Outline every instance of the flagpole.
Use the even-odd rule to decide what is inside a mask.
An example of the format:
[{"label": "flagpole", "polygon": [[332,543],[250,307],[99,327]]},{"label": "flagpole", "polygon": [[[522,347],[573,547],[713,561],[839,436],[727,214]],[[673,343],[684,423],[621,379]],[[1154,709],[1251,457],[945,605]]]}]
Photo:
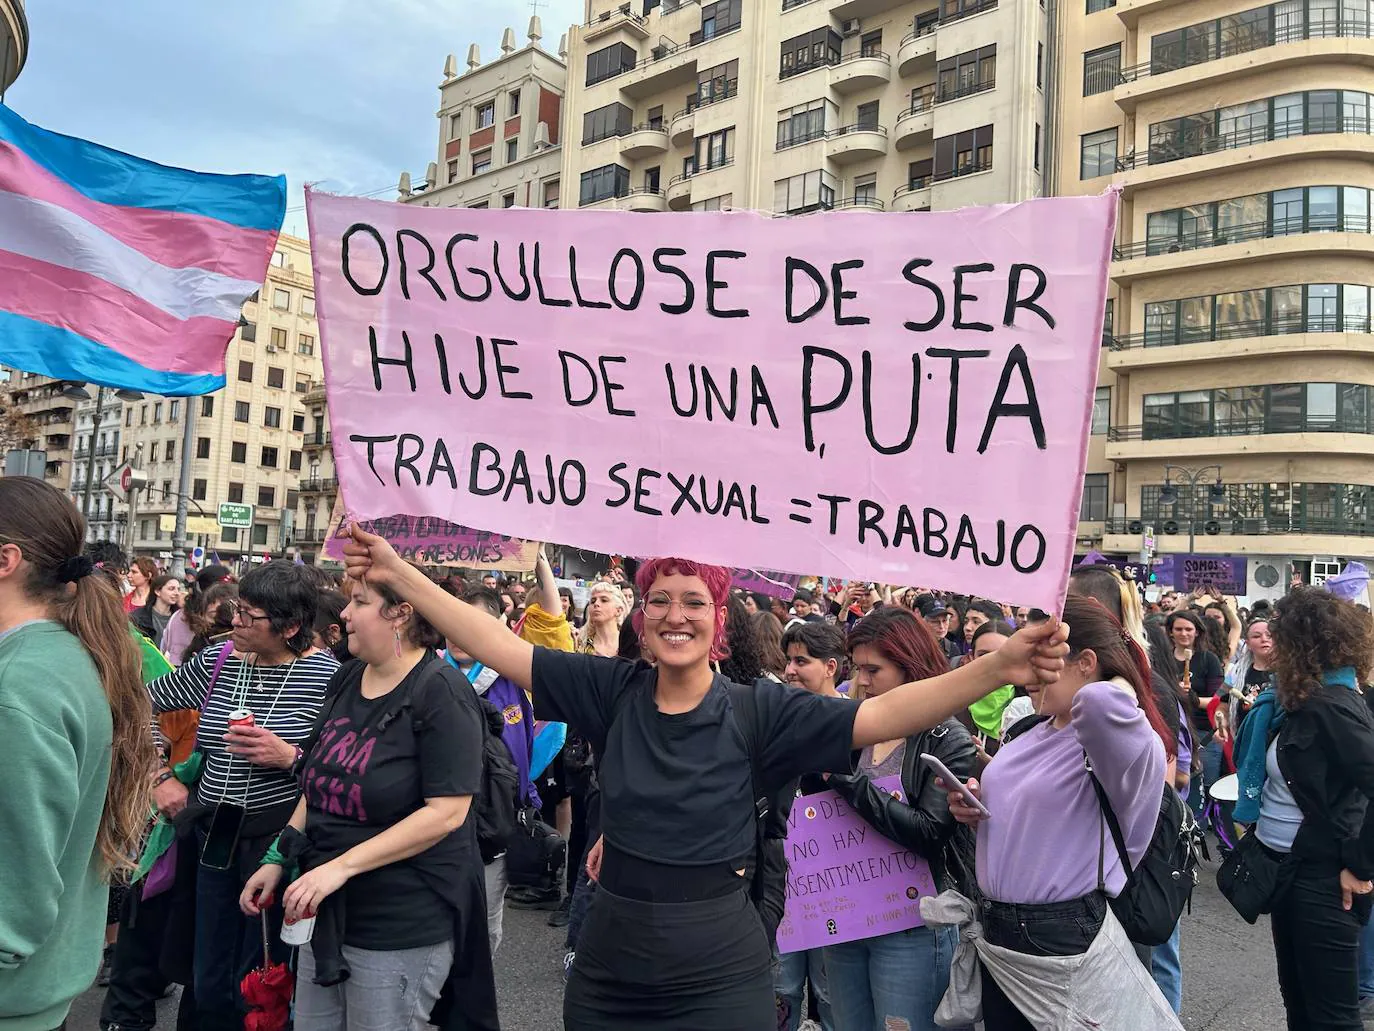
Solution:
[{"label": "flagpole", "polygon": [[184,398],[185,405],[183,434],[181,448],[180,479],[177,495],[177,505],[173,541],[172,574],[179,578],[184,578],[186,570],[186,551],[187,543],[186,528],[188,516],[188,501],[191,488],[192,462],[192,449],[194,442],[194,410],[197,397],[189,396]]}]

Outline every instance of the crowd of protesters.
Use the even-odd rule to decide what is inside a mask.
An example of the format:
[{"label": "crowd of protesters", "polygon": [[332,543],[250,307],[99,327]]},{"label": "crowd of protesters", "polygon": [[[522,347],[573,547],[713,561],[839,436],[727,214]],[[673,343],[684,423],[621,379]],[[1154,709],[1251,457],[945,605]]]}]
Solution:
[{"label": "crowd of protesters", "polygon": [[[732,589],[730,571],[675,557],[612,566],[576,598],[541,549],[533,575],[434,575],[400,560],[383,540],[356,530],[337,574],[287,561],[264,562],[241,576],[211,564],[184,581],[109,544],[86,545],[83,521],[66,496],[33,479],[0,478],[0,701],[8,729],[1,767],[18,805],[0,806],[0,1028],[53,1031],[93,979],[104,987],[102,1031],[148,1031],[161,998],[180,985],[178,1029],[259,1028],[251,972],[282,969],[297,1029],[499,1028],[493,962],[507,905],[544,909],[565,935],[565,1028],[878,1031],[981,1026],[989,1031],[1050,1026],[1058,977],[1085,1019],[1116,1028],[1176,1028],[1184,988],[1178,950],[1187,915],[1152,942],[1133,941],[1113,912],[1157,835],[1161,794],[1185,798],[1218,847],[1223,890],[1246,920],[1268,915],[1289,1028],[1358,1029],[1374,1005],[1374,957],[1366,941],[1374,865],[1374,722],[1364,696],[1374,668],[1374,622],[1344,591],[1301,587],[1247,612],[1213,587],[1150,601],[1107,564],[1076,568],[1060,621],[1034,609],[899,585],[825,583],[762,595]],[[832,790],[875,832],[926,861],[938,896],[919,927],[781,955],[774,939],[785,909],[787,815],[796,797]],[[947,783],[921,756],[935,756],[961,785]]]}]

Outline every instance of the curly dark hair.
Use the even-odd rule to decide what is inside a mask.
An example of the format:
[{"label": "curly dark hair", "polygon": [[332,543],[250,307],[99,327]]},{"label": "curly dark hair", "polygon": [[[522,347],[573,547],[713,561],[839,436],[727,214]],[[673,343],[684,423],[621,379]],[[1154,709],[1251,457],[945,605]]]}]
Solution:
[{"label": "curly dark hair", "polygon": [[742,600],[732,596],[727,601],[725,632],[729,653],[720,663],[721,673],[731,682],[748,685],[764,675],[765,665],[757,629]]},{"label": "curly dark hair", "polygon": [[1289,712],[1301,708],[1321,685],[1322,672],[1351,665],[1362,680],[1374,664],[1374,621],[1369,612],[1322,589],[1304,586],[1294,588],[1277,603],[1275,614],[1269,624],[1274,643],[1273,667],[1277,675],[1279,703]]}]

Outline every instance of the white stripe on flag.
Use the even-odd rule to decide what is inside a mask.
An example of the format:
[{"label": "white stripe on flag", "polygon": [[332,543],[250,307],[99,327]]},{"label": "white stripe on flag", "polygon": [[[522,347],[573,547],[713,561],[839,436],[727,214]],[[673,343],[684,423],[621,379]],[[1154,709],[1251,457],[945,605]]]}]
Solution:
[{"label": "white stripe on flag", "polygon": [[171,268],[157,262],[62,207],[16,193],[0,190],[0,249],[98,277],[140,297],[178,319],[205,317],[237,321],[243,301],[261,285],[197,268]]}]

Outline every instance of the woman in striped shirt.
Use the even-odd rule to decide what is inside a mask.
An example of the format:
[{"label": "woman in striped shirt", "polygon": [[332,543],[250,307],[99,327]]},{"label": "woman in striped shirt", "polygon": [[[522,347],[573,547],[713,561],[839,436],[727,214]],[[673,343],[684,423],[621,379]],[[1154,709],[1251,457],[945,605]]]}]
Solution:
[{"label": "woman in striped shirt", "polygon": [[[315,649],[311,641],[318,593],[299,566],[275,560],[243,577],[230,643],[203,650],[179,668],[149,684],[155,710],[200,709],[197,746],[204,759],[199,777],[190,793],[167,769],[158,774],[156,802],[168,816],[187,810],[177,821],[183,848],[194,847],[201,856],[196,883],[194,988],[201,1031],[241,1028],[243,1012],[238,986],[243,976],[261,961],[261,929],[239,912],[238,897],[270,841],[293,812],[300,790],[292,771],[324,701],[327,686],[339,663],[331,653]],[[230,715],[240,709],[252,712],[252,726],[229,726]],[[286,959],[275,926],[269,938]],[[268,919],[279,926],[281,909],[273,909]]]}]

